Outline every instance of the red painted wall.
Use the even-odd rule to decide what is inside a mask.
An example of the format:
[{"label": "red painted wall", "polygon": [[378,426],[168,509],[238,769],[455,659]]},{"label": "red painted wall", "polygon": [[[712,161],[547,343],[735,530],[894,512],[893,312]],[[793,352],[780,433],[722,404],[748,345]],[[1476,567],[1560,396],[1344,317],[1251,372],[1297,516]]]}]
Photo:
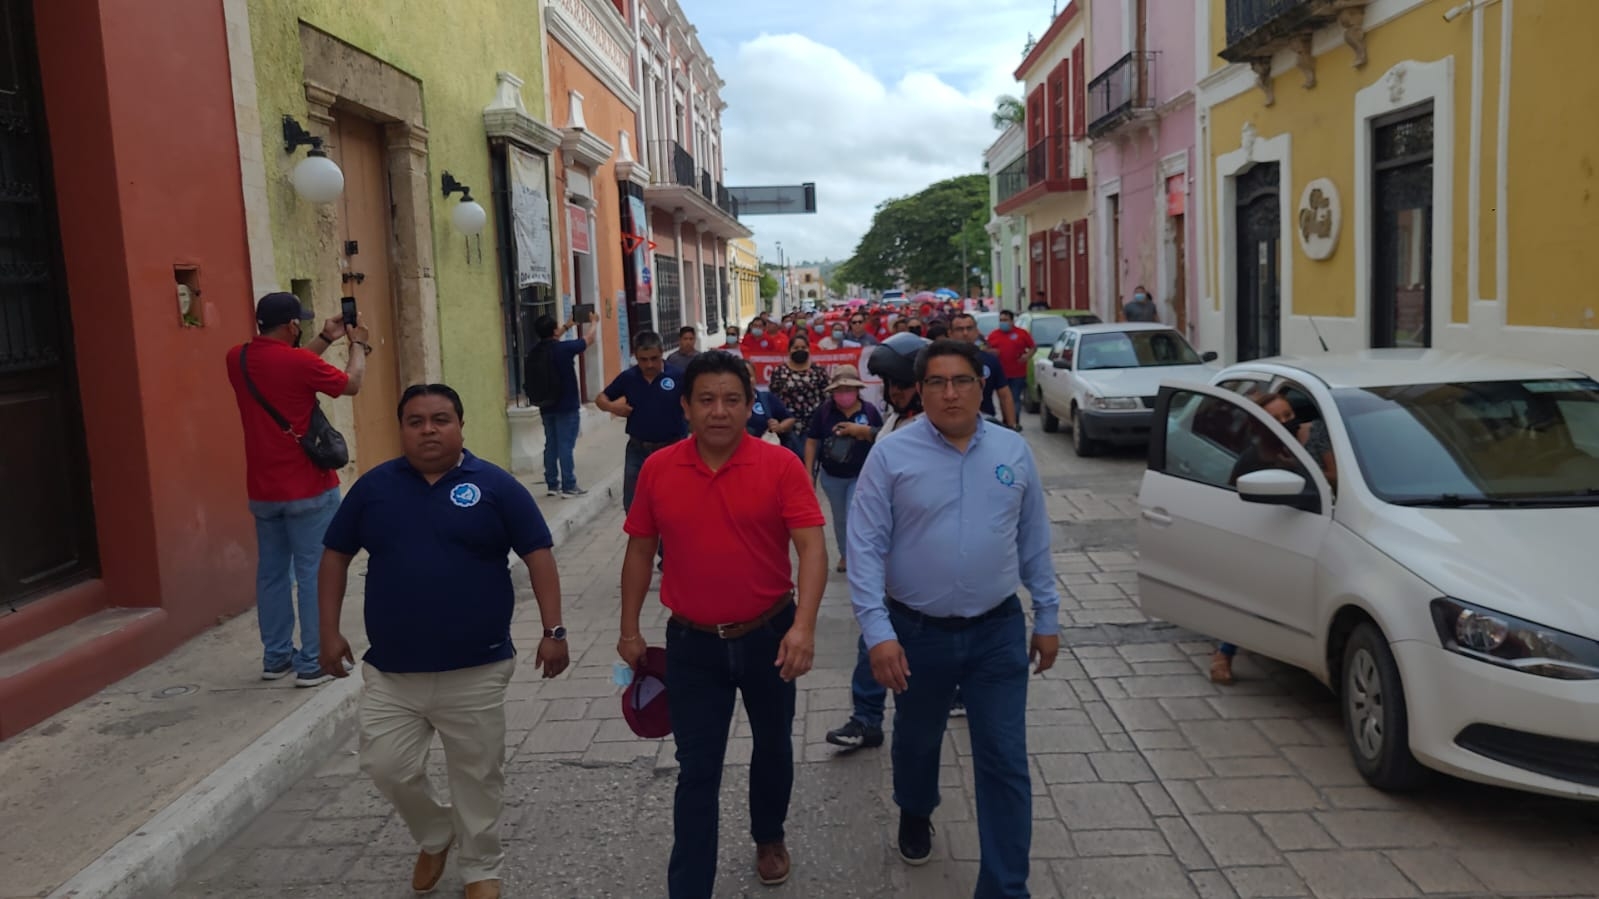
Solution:
[{"label": "red painted wall", "polygon": [[[225,351],[255,331],[224,18],[221,4],[169,0],[35,0],[36,30],[74,335],[106,603],[162,608],[159,628],[94,661],[93,670],[66,684],[44,685],[59,692],[57,709],[150,661],[224,616],[253,606],[254,532],[246,504],[241,431],[222,361]],[[173,266],[198,266],[204,327],[186,329],[179,321]],[[48,611],[52,596],[34,604]]]}]

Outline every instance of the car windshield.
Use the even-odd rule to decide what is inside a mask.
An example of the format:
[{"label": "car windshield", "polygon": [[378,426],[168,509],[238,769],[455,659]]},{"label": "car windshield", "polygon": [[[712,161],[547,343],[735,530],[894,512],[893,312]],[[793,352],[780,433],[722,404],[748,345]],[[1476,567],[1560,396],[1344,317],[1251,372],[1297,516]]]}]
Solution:
[{"label": "car windshield", "polygon": [[1366,482],[1380,499],[1402,505],[1454,507],[1521,505],[1599,505],[1599,381],[1580,379],[1446,383],[1336,390],[1333,394]]},{"label": "car windshield", "polygon": [[986,336],[998,328],[999,312],[984,312],[975,315],[975,321],[978,332],[981,335]]},{"label": "car windshield", "polygon": [[1056,341],[1070,323],[1065,317],[1049,315],[1041,315],[1030,318],[1028,329],[1036,346],[1048,346]]},{"label": "car windshield", "polygon": [[1202,364],[1201,358],[1178,332],[1170,330],[1140,330],[1096,333],[1083,335],[1077,352],[1078,370],[1112,369]]}]

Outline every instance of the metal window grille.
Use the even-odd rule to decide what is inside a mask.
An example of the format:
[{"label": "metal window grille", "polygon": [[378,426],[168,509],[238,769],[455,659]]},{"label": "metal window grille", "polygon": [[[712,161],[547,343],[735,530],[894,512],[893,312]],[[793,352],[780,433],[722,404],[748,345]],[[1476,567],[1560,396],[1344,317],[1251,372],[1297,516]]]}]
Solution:
[{"label": "metal window grille", "polygon": [[654,283],[655,299],[658,305],[658,325],[662,333],[675,334],[683,325],[682,290],[678,259],[674,256],[654,254]]},{"label": "metal window grille", "polygon": [[721,304],[718,300],[717,286],[718,284],[717,271],[714,265],[706,264],[703,267],[703,293],[706,328],[708,333],[715,333],[721,330],[722,326],[721,322],[722,316]]}]

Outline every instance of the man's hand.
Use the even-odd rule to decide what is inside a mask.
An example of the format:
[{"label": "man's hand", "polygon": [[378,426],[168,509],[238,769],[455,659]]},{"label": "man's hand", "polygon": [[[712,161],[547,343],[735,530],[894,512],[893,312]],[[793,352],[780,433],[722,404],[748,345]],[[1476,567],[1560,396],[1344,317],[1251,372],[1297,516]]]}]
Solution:
[{"label": "man's hand", "polygon": [[871,648],[869,655],[873,676],[880,685],[897,693],[903,693],[908,687],[908,678],[911,673],[901,644],[896,640],[887,640]]},{"label": "man's hand", "polygon": [[548,638],[542,638],[535,657],[535,665],[542,668],[544,678],[548,679],[560,675],[569,665],[568,647],[565,641]]},{"label": "man's hand", "polygon": [[780,677],[785,681],[792,681],[810,671],[814,660],[814,633],[798,626],[791,626],[782,639],[774,665],[780,668]]},{"label": "man's hand", "polygon": [[344,334],[346,330],[342,314],[326,320],[320,334],[324,341],[331,344]]},{"label": "man's hand", "polygon": [[609,409],[611,414],[624,418],[628,418],[634,410],[625,397],[621,397],[611,403]]},{"label": "man's hand", "polygon": [[576,325],[575,320],[569,320],[562,325],[561,331],[563,334],[573,329]]},{"label": "man's hand", "polygon": [[768,419],[767,426],[767,432],[776,433],[781,430],[781,423],[775,419]]},{"label": "man's hand", "polygon": [[337,678],[348,677],[350,667],[354,665],[353,653],[349,643],[338,631],[324,631],[321,636],[318,661],[322,671]]},{"label": "man's hand", "polygon": [[622,636],[617,645],[617,651],[620,658],[627,664],[630,669],[636,669],[645,656],[647,644],[642,635]]},{"label": "man's hand", "polygon": [[837,424],[834,429],[835,435],[852,437],[858,439],[871,439],[871,427],[867,425],[850,422]]},{"label": "man's hand", "polygon": [[341,327],[343,327],[345,333],[353,343],[357,342],[370,343],[370,334],[365,325],[361,323],[361,315],[357,312],[357,323],[353,326],[343,326],[342,317],[340,320]]},{"label": "man's hand", "polygon": [[1059,635],[1044,635],[1035,633],[1031,638],[1030,659],[1037,664],[1033,674],[1039,674],[1052,668],[1056,660],[1059,648]]}]

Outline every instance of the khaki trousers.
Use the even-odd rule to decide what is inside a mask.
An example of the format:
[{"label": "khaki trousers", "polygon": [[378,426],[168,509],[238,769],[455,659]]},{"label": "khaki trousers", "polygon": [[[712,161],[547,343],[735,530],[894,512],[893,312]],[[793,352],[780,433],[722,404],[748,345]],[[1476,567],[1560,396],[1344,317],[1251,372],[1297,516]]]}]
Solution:
[{"label": "khaki trousers", "polygon": [[[433,855],[458,842],[458,866],[465,882],[498,879],[503,857],[499,829],[503,809],[505,713],[504,696],[517,661],[512,659],[483,666],[435,673],[388,674],[364,664],[365,683],[360,712],[360,767],[397,809],[421,849]],[[427,775],[427,758],[435,731],[444,746],[451,804],[439,802]]]}]

